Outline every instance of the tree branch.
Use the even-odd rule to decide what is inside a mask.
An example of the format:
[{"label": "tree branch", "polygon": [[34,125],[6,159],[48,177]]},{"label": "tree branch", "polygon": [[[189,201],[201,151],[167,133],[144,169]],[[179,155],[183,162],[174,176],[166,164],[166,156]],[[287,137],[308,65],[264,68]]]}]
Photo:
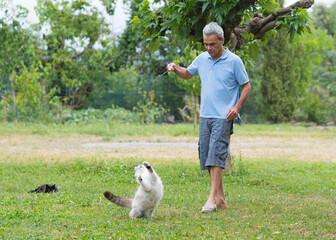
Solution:
[{"label": "tree branch", "polygon": [[277,27],[276,23],[280,20],[286,15],[290,15],[291,9],[300,8],[305,8],[305,9],[309,8],[314,4],[314,0],[301,0],[285,8],[279,9],[276,12],[265,17],[260,14],[242,26],[236,25],[229,36],[225,40],[226,43],[231,41],[230,50],[233,51],[236,49],[240,49],[243,45],[252,39],[244,39],[242,36],[243,33],[250,33],[254,34],[254,39],[259,39],[263,37],[268,31]]}]

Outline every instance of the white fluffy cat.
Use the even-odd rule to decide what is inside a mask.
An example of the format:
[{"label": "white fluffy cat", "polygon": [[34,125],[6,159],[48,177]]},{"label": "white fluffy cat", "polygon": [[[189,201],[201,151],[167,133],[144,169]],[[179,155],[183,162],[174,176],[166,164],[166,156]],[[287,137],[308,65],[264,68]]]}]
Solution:
[{"label": "white fluffy cat", "polygon": [[129,215],[132,218],[138,218],[142,217],[151,218],[155,209],[159,203],[163,196],[163,186],[162,182],[160,178],[153,169],[148,162],[144,162],[135,168],[135,174],[136,180],[140,185],[133,199],[119,197],[108,191],[104,192],[104,196],[109,200],[115,204],[119,206],[132,209]]}]

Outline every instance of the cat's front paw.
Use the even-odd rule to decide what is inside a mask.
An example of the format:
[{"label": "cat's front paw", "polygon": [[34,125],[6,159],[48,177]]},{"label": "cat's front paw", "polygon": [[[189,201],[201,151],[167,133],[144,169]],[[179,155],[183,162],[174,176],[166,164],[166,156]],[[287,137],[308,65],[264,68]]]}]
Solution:
[{"label": "cat's front paw", "polygon": [[144,163],[143,161],[143,165],[148,169],[150,173],[153,173],[153,170],[149,163],[145,161]]}]

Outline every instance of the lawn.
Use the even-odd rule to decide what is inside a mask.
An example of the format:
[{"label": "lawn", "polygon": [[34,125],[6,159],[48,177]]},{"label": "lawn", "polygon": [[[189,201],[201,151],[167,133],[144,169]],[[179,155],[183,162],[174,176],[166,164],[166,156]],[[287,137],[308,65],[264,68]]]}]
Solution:
[{"label": "lawn", "polygon": [[[88,142],[102,142],[106,143],[143,141],[150,142],[197,142],[197,131],[189,124],[173,125],[108,125],[99,123],[87,126],[60,125],[50,126],[30,124],[0,125],[0,213],[0,239],[336,239],[336,160],[328,155],[324,159],[314,160],[295,159],[292,154],[283,155],[267,153],[252,156],[243,151],[233,151],[233,174],[224,176],[224,185],[229,208],[212,213],[203,214],[199,211],[207,198],[210,189],[208,173],[200,171],[195,150],[163,149],[157,148],[141,150],[83,148],[80,144]],[[134,177],[133,167],[145,160],[150,162],[164,183],[164,196],[152,219],[128,219],[129,210],[115,206],[104,198],[103,192],[109,190],[120,196],[132,197],[137,187]],[[272,150],[280,150],[283,142],[330,142],[329,151],[334,152],[336,133],[335,129],[308,128],[304,126],[278,125],[243,125],[235,128],[233,145],[245,139],[272,140],[279,142]],[[27,192],[44,183],[55,183],[59,189],[59,193],[47,194],[31,194]],[[305,149],[294,149],[303,153]],[[307,146],[298,144],[297,148]],[[191,152],[190,156],[184,152]]]}]

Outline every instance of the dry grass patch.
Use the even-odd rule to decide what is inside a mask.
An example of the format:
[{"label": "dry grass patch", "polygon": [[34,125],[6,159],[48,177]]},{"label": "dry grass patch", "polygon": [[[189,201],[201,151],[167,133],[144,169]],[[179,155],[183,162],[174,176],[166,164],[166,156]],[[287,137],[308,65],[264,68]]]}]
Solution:
[{"label": "dry grass patch", "polygon": [[[68,161],[72,159],[79,158],[88,160],[94,158],[98,159],[123,158],[147,159],[150,161],[154,161],[158,159],[162,161],[170,161],[173,159],[180,161],[197,162],[198,156],[197,137],[193,137],[181,136],[177,137],[169,136],[148,136],[144,137],[130,136],[124,136],[106,139],[105,137],[81,134],[48,136],[49,135],[23,135],[14,134],[6,136],[0,136],[0,150],[2,154],[0,157],[0,161],[29,161],[56,162]],[[336,161],[336,141],[332,139],[319,138],[315,137],[294,137],[288,133],[277,137],[263,136],[246,136],[232,135],[231,146],[233,156],[248,159],[284,159],[310,161]]]}]

